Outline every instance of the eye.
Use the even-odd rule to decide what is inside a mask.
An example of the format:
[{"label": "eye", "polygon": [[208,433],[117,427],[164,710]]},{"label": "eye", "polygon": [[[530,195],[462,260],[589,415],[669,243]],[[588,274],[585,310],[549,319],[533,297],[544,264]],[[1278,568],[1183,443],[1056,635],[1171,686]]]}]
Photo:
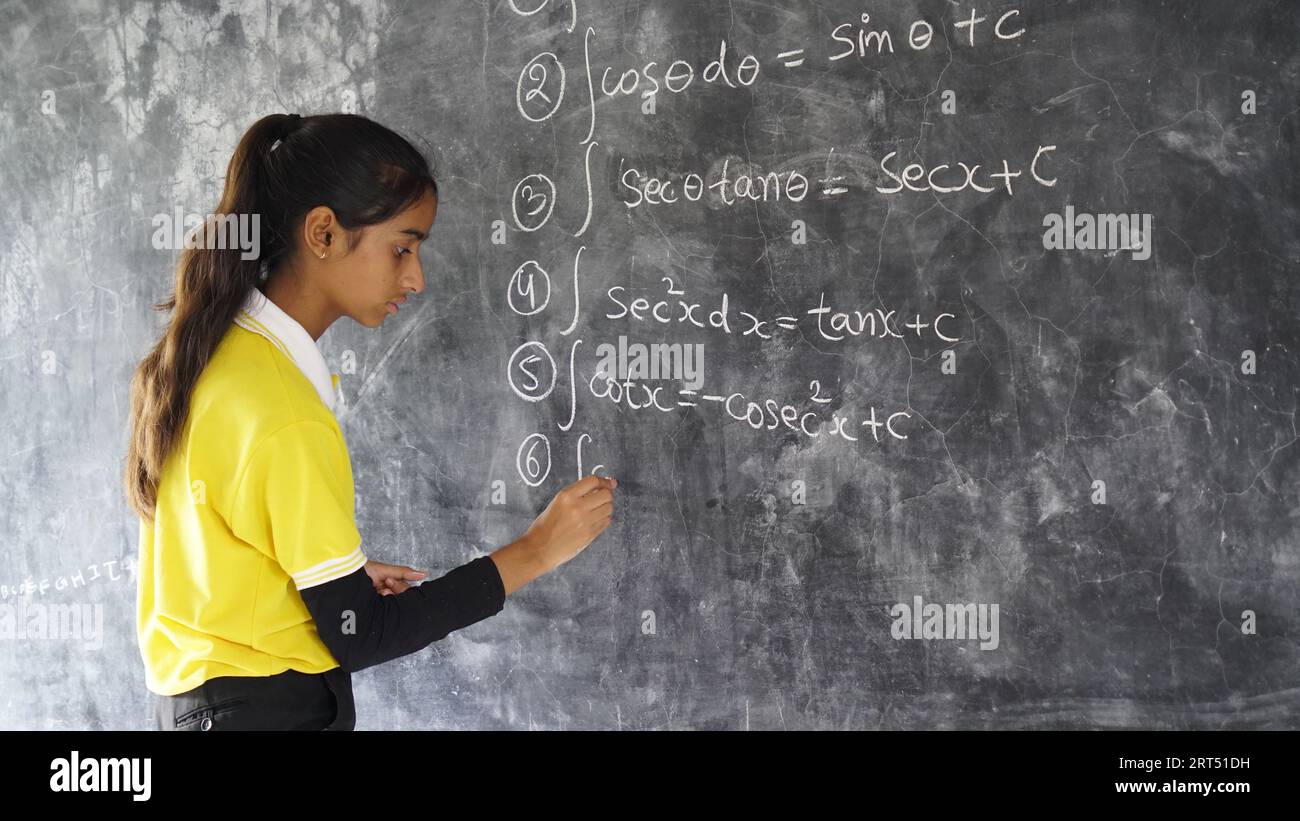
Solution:
[{"label": "eye", "polygon": [[410,250],[400,246],[395,247],[395,252],[398,257],[411,253]]}]

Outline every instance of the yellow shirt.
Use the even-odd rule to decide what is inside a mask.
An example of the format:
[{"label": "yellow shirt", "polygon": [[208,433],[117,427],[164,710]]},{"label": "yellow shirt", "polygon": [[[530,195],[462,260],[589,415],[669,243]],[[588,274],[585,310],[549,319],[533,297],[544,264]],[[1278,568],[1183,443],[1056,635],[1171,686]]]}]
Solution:
[{"label": "yellow shirt", "polygon": [[355,522],[353,477],[346,442],[333,414],[338,387],[308,331],[253,288],[235,323],[231,325],[194,386],[184,430],[162,471],[154,522],[141,520],[137,599],[137,632],[149,690],[162,695],[179,694],[218,676],[269,676],[291,669],[314,674],[339,666],[320,638],[298,591],[353,573],[367,562]]}]

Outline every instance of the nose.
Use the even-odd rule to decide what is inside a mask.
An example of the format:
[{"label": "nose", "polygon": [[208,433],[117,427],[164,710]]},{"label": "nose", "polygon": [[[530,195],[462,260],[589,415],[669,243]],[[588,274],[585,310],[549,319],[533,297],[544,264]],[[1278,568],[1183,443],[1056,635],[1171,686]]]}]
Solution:
[{"label": "nose", "polygon": [[406,277],[402,283],[403,288],[410,294],[419,294],[424,290],[425,284],[422,267],[424,266],[417,256],[416,264],[414,267],[414,275]]}]

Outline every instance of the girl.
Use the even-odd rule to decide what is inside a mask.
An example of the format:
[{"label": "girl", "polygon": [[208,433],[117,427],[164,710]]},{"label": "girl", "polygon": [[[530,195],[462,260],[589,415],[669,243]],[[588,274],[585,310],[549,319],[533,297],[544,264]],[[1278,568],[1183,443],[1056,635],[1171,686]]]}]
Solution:
[{"label": "girl", "polygon": [[351,673],[405,655],[502,610],[505,596],[576,556],[611,523],[615,480],[591,475],[562,489],[521,538],[423,585],[408,587],[425,573],[368,559],[355,523],[353,479],[345,440],[333,414],[337,387],[315,342],[340,315],[374,328],[425,286],[417,249],[435,220],[438,192],[427,160],[400,135],[362,116],[339,114],[300,117],[296,114],[264,116],[244,134],[229,164],[219,212],[224,220],[257,218],[261,253],[256,259],[221,238],[218,219],[200,227],[180,258],[173,295],[155,307],[172,313],[161,337],[137,368],[131,383],[131,434],[124,475],[127,497],[141,521],[136,626],[148,689],[160,696],[158,720],[161,729],[354,729]]}]

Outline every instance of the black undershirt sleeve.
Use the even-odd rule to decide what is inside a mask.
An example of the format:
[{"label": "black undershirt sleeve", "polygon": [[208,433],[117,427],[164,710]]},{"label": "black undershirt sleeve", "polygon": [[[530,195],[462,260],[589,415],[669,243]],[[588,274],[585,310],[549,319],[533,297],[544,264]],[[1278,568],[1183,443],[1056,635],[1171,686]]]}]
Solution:
[{"label": "black undershirt sleeve", "polygon": [[420,650],[451,633],[494,615],[503,609],[505,597],[504,585],[495,564],[489,556],[482,556],[435,579],[426,581],[399,594],[382,595],[377,590],[363,567],[344,577],[298,591],[315,622],[319,636],[341,667],[350,672],[355,672]]}]

